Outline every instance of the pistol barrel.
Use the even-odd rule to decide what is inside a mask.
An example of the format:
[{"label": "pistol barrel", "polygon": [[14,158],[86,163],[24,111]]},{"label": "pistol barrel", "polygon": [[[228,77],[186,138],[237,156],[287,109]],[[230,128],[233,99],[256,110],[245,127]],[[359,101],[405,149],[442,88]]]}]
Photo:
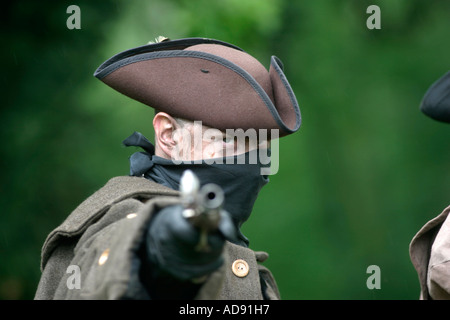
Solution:
[{"label": "pistol barrel", "polygon": [[200,193],[202,201],[203,206],[207,211],[211,210],[220,209],[223,204],[224,200],[224,193],[223,191],[218,185],[210,183],[205,185],[201,188]]}]

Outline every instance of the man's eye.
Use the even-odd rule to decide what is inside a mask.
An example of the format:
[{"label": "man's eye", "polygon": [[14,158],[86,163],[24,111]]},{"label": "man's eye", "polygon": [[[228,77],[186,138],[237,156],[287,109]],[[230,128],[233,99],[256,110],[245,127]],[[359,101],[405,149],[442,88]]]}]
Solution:
[{"label": "man's eye", "polygon": [[234,137],[224,137],[223,140],[224,143],[229,144],[234,142]]}]

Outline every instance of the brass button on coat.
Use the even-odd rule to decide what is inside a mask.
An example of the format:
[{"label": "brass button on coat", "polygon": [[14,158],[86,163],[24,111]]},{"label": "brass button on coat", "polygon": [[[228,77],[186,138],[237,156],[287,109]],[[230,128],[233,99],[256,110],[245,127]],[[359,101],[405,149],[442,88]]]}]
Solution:
[{"label": "brass button on coat", "polygon": [[240,278],[247,276],[247,275],[249,271],[249,267],[248,263],[244,260],[240,259],[238,259],[234,261],[232,265],[232,272],[238,277],[242,277]]},{"label": "brass button on coat", "polygon": [[101,254],[101,255],[98,261],[98,265],[102,266],[107,260],[109,255],[109,251],[111,250],[107,249]]}]

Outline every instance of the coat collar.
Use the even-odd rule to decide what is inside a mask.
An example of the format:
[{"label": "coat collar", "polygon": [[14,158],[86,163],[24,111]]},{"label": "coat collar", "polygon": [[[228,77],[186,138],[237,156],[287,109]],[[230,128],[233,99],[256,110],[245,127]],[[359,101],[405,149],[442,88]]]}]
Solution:
[{"label": "coat collar", "polygon": [[81,235],[92,223],[96,221],[113,205],[125,199],[138,196],[141,198],[151,198],[158,195],[169,196],[178,196],[179,192],[156,183],[142,177],[119,176],[111,179],[101,188],[85,200],[68,216],[64,222],[49,234],[43,246],[42,251],[41,269],[43,270],[48,259],[61,237],[72,237]]}]

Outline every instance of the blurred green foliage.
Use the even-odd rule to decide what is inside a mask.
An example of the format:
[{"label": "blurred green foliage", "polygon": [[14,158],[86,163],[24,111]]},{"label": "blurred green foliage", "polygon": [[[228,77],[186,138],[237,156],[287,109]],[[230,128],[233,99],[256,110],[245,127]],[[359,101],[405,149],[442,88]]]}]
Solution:
[{"label": "blurred green foliage", "polygon": [[[92,76],[98,65],[115,53],[144,44],[159,35],[175,38],[195,36],[215,38],[236,44],[255,56],[267,67],[272,53],[283,60],[286,73],[300,103],[304,123],[299,133],[280,140],[280,169],[261,193],[252,216],[243,228],[254,250],[268,250],[271,257],[266,263],[275,275],[284,299],[417,299],[419,292],[417,277],[409,259],[408,248],[411,238],[426,221],[438,214],[450,203],[450,127],[425,117],[418,108],[424,93],[431,84],[449,69],[450,43],[450,2],[443,0],[374,0],[325,1],[253,0],[192,1],[186,0],[118,1],[24,1],[4,1],[1,22],[1,137],[4,145],[0,150],[0,299],[32,299],[40,276],[40,250],[45,237],[85,198],[114,176],[128,174],[128,157],[134,150],[123,148],[120,142],[135,130],[152,137],[152,110],[113,91]],[[66,9],[71,3],[81,7],[81,30],[68,30]],[[381,30],[368,30],[366,7],[376,3],[381,9]],[[381,270],[381,290],[369,290],[366,286],[368,265],[378,265]]]}]

